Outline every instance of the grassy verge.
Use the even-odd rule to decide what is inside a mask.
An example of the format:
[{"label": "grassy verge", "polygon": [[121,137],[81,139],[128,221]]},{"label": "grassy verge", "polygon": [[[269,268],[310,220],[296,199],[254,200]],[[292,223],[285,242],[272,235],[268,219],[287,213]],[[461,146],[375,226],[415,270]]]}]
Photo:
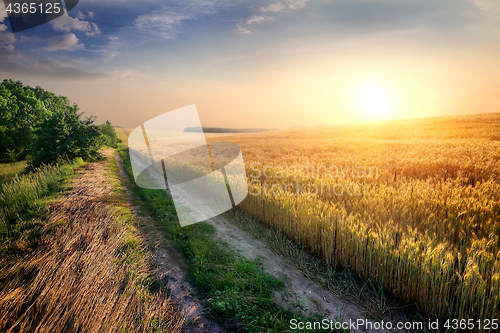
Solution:
[{"label": "grassy verge", "polygon": [[369,279],[362,279],[357,275],[350,271],[348,267],[333,267],[323,260],[311,254],[305,246],[301,246],[290,240],[278,230],[268,228],[255,219],[241,211],[230,211],[224,214],[227,219],[256,238],[265,240],[268,245],[278,253],[287,258],[308,278],[318,283],[333,294],[338,296],[345,300],[354,302],[360,306],[368,317],[379,321],[383,320],[387,322],[397,312],[399,318],[409,322],[426,322],[424,315],[418,311],[418,306],[414,304],[402,305],[393,299],[387,299],[386,294]]},{"label": "grassy verge", "polygon": [[[121,267],[122,273],[118,275],[122,284],[128,284],[133,289],[139,299],[136,316],[144,332],[180,332],[183,324],[182,314],[170,302],[168,295],[169,291],[163,287],[161,282],[157,281],[151,269],[152,263],[151,254],[145,250],[145,243],[135,226],[137,222],[133,216],[130,207],[126,204],[127,200],[125,191],[122,184],[116,161],[116,157],[114,153],[106,162],[106,167],[110,172],[106,180],[111,184],[112,188],[110,193],[99,198],[100,202],[111,208],[117,223],[116,227],[125,233],[118,251],[120,254],[116,262]],[[124,327],[124,332],[133,331],[132,327]]]},{"label": "grassy verge", "polygon": [[105,162],[88,164],[80,177],[72,182],[71,189],[64,194],[64,200],[58,200],[32,220],[44,218],[40,240],[46,245],[17,260],[12,260],[0,270],[0,331],[27,332],[71,332],[77,330],[89,332],[158,332],[181,333],[184,321],[183,316],[171,302],[165,290],[151,290],[156,281],[152,268],[152,259],[135,227],[136,222],[127,203],[116,165],[116,158],[110,157]]},{"label": "grassy verge", "polygon": [[[5,251],[10,255],[16,256],[27,251],[31,248],[36,245],[40,231],[43,226],[42,222],[45,208],[51,202],[63,191],[69,178],[74,174],[74,170],[83,165],[84,163],[80,157],[68,163],[59,165],[44,166],[30,173],[21,175],[16,174],[10,181],[3,183],[0,187],[0,252],[5,255]],[[35,221],[34,217],[38,217]],[[21,238],[22,242],[18,242]]]},{"label": "grassy verge", "polygon": [[[137,203],[145,209],[151,217],[160,223],[166,237],[172,241],[176,249],[181,252],[187,265],[188,279],[197,290],[209,315],[224,326],[234,331],[249,332],[288,332],[290,320],[294,318],[304,321],[321,320],[317,317],[301,318],[299,314],[291,312],[276,303],[273,299],[273,293],[284,288],[283,282],[266,273],[259,262],[248,260],[234,253],[227,245],[214,240],[215,228],[210,224],[203,222],[181,228],[178,222],[173,202],[164,191],[143,189],[130,182],[128,186],[139,199]],[[120,154],[124,161],[124,167],[129,176],[133,178],[128,153],[121,148]]]},{"label": "grassy verge", "polygon": [[8,163],[4,163],[0,164],[0,184],[10,180],[16,175],[22,173],[27,166],[27,162],[25,161],[20,161],[22,162]]}]

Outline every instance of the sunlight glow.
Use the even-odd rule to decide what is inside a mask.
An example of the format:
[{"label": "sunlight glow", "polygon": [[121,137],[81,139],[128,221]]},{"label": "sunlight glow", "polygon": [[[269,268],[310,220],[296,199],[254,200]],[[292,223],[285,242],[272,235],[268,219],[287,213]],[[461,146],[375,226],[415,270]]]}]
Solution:
[{"label": "sunlight glow", "polygon": [[359,91],[356,98],[357,107],[363,114],[371,118],[378,118],[383,117],[389,115],[393,111],[394,107],[394,100],[387,90],[380,86],[376,85],[364,85]]}]

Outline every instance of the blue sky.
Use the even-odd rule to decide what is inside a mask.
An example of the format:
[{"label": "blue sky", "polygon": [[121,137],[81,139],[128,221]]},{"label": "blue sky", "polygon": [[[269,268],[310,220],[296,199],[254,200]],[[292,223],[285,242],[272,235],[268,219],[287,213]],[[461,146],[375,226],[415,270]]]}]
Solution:
[{"label": "blue sky", "polygon": [[0,5],[0,79],[11,78],[34,86],[38,85],[74,100],[89,115],[96,115],[100,122],[109,119],[117,125],[134,127],[153,116],[187,105],[196,104],[203,124],[209,126],[253,127],[283,127],[370,120],[370,116],[356,111],[356,90],[364,84],[374,84],[388,91],[397,106],[387,118],[405,118],[500,111],[500,93],[495,86],[500,75],[496,59],[500,59],[500,0],[345,0],[215,1],[205,0],[183,1],[103,1],[81,0],[73,10],[49,23],[15,34],[11,33],[3,4]]}]

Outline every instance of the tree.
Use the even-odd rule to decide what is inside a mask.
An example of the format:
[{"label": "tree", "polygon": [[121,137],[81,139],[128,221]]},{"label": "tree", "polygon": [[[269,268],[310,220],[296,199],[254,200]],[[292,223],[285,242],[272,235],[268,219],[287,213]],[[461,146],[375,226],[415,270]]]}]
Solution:
[{"label": "tree", "polygon": [[11,93],[4,85],[0,85],[0,160],[6,159],[9,160],[12,156],[12,154],[8,153],[10,148],[11,153],[14,145],[14,141],[12,136],[13,132],[11,125],[13,115],[17,110],[16,98]]},{"label": "tree", "polygon": [[34,89],[28,86],[24,86],[22,82],[15,81],[11,80],[4,80],[0,85],[0,160],[11,159],[21,160],[25,158],[31,149],[34,139],[34,133],[39,124],[50,116],[51,112],[45,108],[45,103],[37,98]]},{"label": "tree", "polygon": [[0,84],[0,160],[12,162],[18,160],[29,158],[28,154],[32,153],[31,167],[52,162],[63,156],[70,158],[81,157],[87,160],[94,160],[100,157],[98,151],[103,143],[116,148],[119,141],[113,128],[109,121],[105,125],[98,126],[93,124],[93,118],[82,120],[75,103],[72,107],[68,98],[56,95],[39,87],[24,86],[22,82],[5,79]]},{"label": "tree", "polygon": [[110,123],[108,119],[105,124],[99,125],[99,131],[103,136],[104,144],[109,147],[114,148],[118,148],[118,143],[122,142],[122,140],[118,138],[116,132],[111,123]]},{"label": "tree", "polygon": [[87,161],[95,161],[101,157],[99,150],[103,142],[103,138],[99,132],[97,125],[93,124],[95,118],[88,118],[84,120],[81,117],[82,114],[78,114],[78,107],[75,105],[67,110],[54,112],[51,117],[42,122],[39,127],[35,132],[35,140],[33,146],[31,167],[37,167],[43,164],[48,164],[58,160],[61,157],[66,157],[70,159],[80,157]]}]

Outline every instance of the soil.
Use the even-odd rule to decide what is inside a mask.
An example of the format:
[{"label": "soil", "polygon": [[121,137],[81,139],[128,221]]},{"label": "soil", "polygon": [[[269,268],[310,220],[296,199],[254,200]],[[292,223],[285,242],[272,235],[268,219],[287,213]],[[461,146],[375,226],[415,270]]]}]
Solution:
[{"label": "soil", "polygon": [[[173,302],[183,313],[187,325],[183,328],[187,332],[199,332],[219,333],[226,332],[222,327],[205,316],[203,307],[200,301],[195,297],[193,288],[186,280],[186,276],[182,267],[183,263],[180,255],[169,243],[162,235],[159,229],[154,227],[155,224],[149,216],[143,214],[139,215],[139,206],[132,209],[135,218],[143,221],[143,224],[149,226],[146,228],[142,228],[143,235],[149,244],[154,263],[154,270],[158,281],[162,281],[170,291],[170,297]],[[123,168],[123,162],[120,156],[116,153],[119,172],[122,179],[129,180],[129,176],[125,172]],[[127,194],[128,201],[132,206],[131,194],[125,187]]]},{"label": "soil", "polygon": [[[217,229],[216,237],[247,258],[252,260],[257,259],[261,261],[266,271],[272,275],[284,281],[288,295],[283,292],[276,293],[275,297],[277,302],[292,310],[299,310],[306,314],[320,314],[322,318],[326,318],[347,323],[360,320],[375,323],[375,321],[368,319],[361,308],[355,304],[337,296],[326,290],[317,283],[308,278],[291,262],[286,258],[279,255],[268,246],[265,241],[254,237],[241,229],[222,216],[217,216],[206,221]],[[198,317],[198,326],[191,328],[201,332],[222,332],[222,329],[203,316],[203,306],[194,298],[192,289],[184,279],[185,276],[180,265],[175,263],[179,259],[174,257],[171,252],[160,247],[156,249],[154,254],[157,264],[157,275],[160,280],[167,275],[169,289],[171,287],[173,299],[187,312],[188,321]],[[396,330],[368,329],[361,325],[354,329],[350,329],[350,332],[382,333],[387,332],[407,332],[403,330]],[[122,177],[127,177],[124,173],[120,164]],[[404,317],[398,319],[402,321]]]},{"label": "soil", "polygon": [[[308,278],[292,263],[287,259],[277,254],[262,240],[254,238],[249,234],[231,223],[225,218],[219,216],[209,220],[209,223],[217,228],[217,236],[220,240],[225,242],[248,259],[257,259],[261,261],[267,272],[276,277],[281,279],[285,282],[286,290],[291,296],[285,296],[283,292],[276,293],[276,300],[280,303],[284,304],[287,308],[294,310],[299,308],[307,315],[316,313],[320,314],[322,318],[334,319],[342,322],[355,322],[360,319],[375,323],[367,318],[359,307],[336,296],[322,287],[317,283]],[[363,326],[359,326],[358,329],[351,329],[350,332],[363,332],[372,333],[395,332],[407,332],[404,330],[397,330],[367,329]],[[296,307],[298,302],[301,307]]]}]

